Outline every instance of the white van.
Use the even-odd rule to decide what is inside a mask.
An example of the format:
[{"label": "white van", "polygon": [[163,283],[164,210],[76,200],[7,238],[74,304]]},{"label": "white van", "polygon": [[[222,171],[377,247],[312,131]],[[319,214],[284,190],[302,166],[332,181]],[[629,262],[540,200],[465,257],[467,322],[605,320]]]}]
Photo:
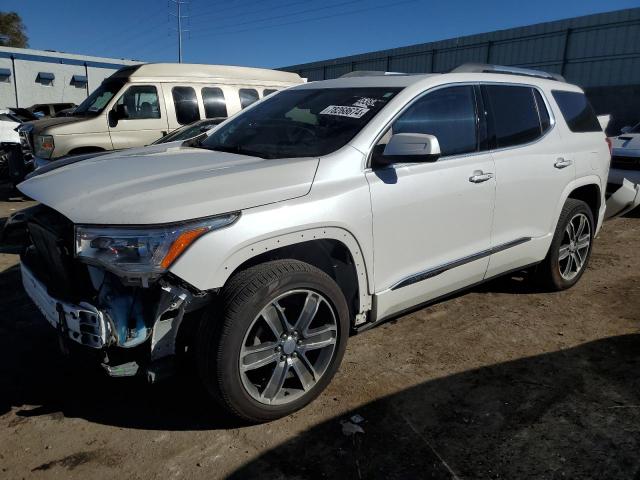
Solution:
[{"label": "white van", "polygon": [[149,144],[177,128],[203,118],[222,118],[230,116],[275,91],[305,82],[300,76],[294,73],[246,67],[187,64],[158,64],[135,65],[122,68],[109,77],[83,102],[76,108],[71,116],[44,119],[30,123],[21,128],[21,141],[37,158],[52,159],[71,154],[88,153],[143,146]]}]

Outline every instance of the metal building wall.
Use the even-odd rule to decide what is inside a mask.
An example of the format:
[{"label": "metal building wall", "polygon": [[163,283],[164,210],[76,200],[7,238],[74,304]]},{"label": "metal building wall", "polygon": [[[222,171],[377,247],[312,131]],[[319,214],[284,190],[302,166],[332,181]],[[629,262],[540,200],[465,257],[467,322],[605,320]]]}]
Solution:
[{"label": "metal building wall", "polygon": [[[65,53],[5,47],[0,47],[0,68],[10,72],[10,76],[0,75],[0,108],[11,107],[27,107],[40,103],[48,103],[69,102],[77,104],[81,103],[104,79],[123,66],[141,63],[127,60],[85,56]],[[37,81],[39,72],[52,73],[55,77],[51,85],[45,85]],[[87,77],[87,84],[79,85],[71,81],[74,75]]]},{"label": "metal building wall", "polygon": [[380,70],[416,73],[446,72],[465,62],[490,63],[539,69],[562,74],[571,82],[584,87],[598,113],[612,113],[612,131],[623,125],[640,121],[640,8],[635,8],[580,17],[404,47],[285,67],[282,69],[295,72],[311,81],[335,78],[354,70]]}]

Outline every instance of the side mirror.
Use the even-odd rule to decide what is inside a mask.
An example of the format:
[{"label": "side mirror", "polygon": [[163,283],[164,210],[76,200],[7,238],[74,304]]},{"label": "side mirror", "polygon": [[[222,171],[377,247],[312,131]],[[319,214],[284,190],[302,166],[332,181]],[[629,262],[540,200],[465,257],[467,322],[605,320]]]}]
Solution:
[{"label": "side mirror", "polygon": [[441,154],[441,152],[438,140],[434,135],[414,133],[400,133],[392,135],[382,154],[383,163],[414,162],[434,162]]},{"label": "side mirror", "polygon": [[625,126],[621,128],[621,134],[625,134],[629,133],[632,129],[634,127],[629,126]]},{"label": "side mirror", "polygon": [[119,121],[121,119],[125,119],[129,118],[129,114],[127,105],[121,104],[117,104],[115,108],[116,117]]}]

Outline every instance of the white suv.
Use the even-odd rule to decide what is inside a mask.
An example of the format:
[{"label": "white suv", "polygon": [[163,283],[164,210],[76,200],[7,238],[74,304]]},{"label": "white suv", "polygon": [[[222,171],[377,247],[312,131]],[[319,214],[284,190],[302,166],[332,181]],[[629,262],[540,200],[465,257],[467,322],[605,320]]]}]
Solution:
[{"label": "white suv", "polygon": [[93,350],[110,375],[146,374],[152,381],[183,353],[193,352],[203,383],[223,408],[244,420],[265,421],[289,414],[307,404],[327,386],[340,364],[350,332],[365,329],[417,306],[506,273],[529,267],[548,290],[568,289],[578,281],[587,266],[594,236],[602,223],[610,152],[601,128],[581,89],[550,74],[474,65],[449,74],[357,76],[299,85],[273,95],[214,128],[201,143],[165,144],[66,163],[26,180],[19,189],[42,204],[11,218],[4,229],[5,242],[23,245],[21,266],[25,289],[69,348]]}]

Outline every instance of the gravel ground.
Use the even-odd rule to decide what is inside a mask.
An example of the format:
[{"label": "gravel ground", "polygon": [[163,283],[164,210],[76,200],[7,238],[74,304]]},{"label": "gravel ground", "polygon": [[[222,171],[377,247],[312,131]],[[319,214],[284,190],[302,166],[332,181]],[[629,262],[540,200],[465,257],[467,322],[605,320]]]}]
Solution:
[{"label": "gravel ground", "polygon": [[[561,293],[537,292],[525,276],[501,279],[351,338],[343,365],[327,391],[306,409],[282,420],[259,426],[238,426],[217,412],[189,373],[153,387],[134,379],[108,379],[86,366],[71,363],[58,353],[54,334],[23,293],[15,255],[0,256],[0,478],[287,478],[384,478],[625,479],[640,480],[640,330],[640,214],[608,222],[596,241],[590,267],[577,287]],[[0,217],[31,203],[12,199],[9,189],[0,190]],[[344,434],[353,415],[364,433]]]}]

